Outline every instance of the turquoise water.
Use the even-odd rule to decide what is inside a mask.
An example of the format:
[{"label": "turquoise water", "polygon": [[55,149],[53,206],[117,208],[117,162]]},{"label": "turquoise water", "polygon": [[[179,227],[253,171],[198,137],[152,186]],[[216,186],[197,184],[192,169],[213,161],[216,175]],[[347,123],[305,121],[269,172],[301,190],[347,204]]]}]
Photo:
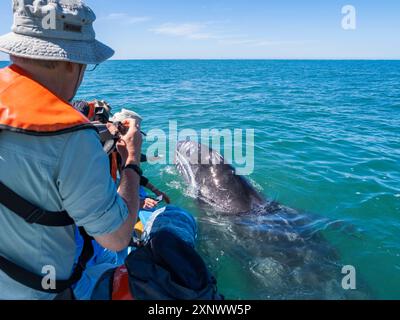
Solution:
[{"label": "turquoise water", "polygon": [[[343,263],[355,266],[359,277],[365,280],[376,298],[400,298],[400,62],[358,61],[136,61],[118,62],[108,62],[86,78],[79,96],[85,98],[104,98],[116,107],[132,108],[145,117],[144,130],[148,132],[152,128],[168,129],[168,120],[177,120],[179,129],[192,128],[199,130],[203,128],[254,128],[256,133],[255,142],[255,171],[251,176],[252,181],[269,197],[295,209],[343,221],[353,226],[356,232],[347,232],[343,229],[327,230],[324,235],[339,250]],[[156,166],[146,168],[147,175],[157,184],[170,193],[175,203],[196,212],[194,200],[184,195],[178,178],[171,167]],[[245,284],[241,282],[240,268],[233,268],[233,263],[225,257],[217,274],[221,291],[229,297],[244,298],[252,296]]]},{"label": "turquoise water", "polygon": [[[88,73],[78,96],[85,99],[98,98],[108,100],[117,111],[121,107],[133,109],[144,116],[143,130],[148,131],[153,128],[168,130],[168,120],[177,120],[179,129],[188,128],[199,130],[203,128],[255,128],[255,172],[250,176],[252,183],[268,197],[297,210],[340,221],[352,228],[327,228],[321,231],[338,250],[343,263],[355,266],[359,277],[368,284],[374,297],[380,299],[400,299],[400,61],[112,61],[101,65],[94,73]],[[195,201],[184,193],[181,181],[172,166],[145,166],[147,176],[171,195],[174,202],[198,215]],[[221,259],[216,252],[210,259],[219,259],[220,268],[216,271],[221,292],[232,298],[246,299],[253,296],[242,280],[241,270],[227,257]]]}]

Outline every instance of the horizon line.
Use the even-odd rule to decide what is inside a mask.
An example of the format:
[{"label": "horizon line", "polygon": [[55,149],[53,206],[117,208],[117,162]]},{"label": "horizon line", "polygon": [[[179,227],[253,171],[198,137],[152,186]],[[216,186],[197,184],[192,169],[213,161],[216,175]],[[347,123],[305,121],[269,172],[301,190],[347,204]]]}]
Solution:
[{"label": "horizon line", "polygon": [[[400,61],[400,58],[120,58],[116,59],[110,59],[104,62],[111,61],[163,61],[167,60],[174,61],[186,61],[190,60],[194,61],[196,60],[201,61],[224,60],[228,61],[239,60],[247,61],[251,60],[258,61]],[[0,62],[10,62],[10,60],[0,60]]]}]

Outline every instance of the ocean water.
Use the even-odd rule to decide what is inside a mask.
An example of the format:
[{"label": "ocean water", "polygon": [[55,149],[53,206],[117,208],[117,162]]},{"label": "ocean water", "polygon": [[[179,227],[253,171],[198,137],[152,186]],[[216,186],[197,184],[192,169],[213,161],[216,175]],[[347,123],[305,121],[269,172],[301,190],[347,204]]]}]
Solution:
[{"label": "ocean water", "polygon": [[[105,99],[117,110],[125,108],[134,110],[144,116],[143,130],[162,129],[168,132],[169,120],[177,120],[179,130],[189,128],[197,130],[206,128],[231,129],[255,129],[255,169],[249,178],[259,191],[268,197],[296,210],[340,223],[322,225],[319,230],[338,251],[343,264],[355,266],[358,278],[367,284],[375,299],[400,299],[400,61],[109,61],[87,75],[77,97],[83,99]],[[216,250],[206,257],[207,261],[215,260],[217,267],[214,271],[218,279],[220,291],[230,298],[238,299],[257,298],[245,282],[242,268]],[[186,193],[181,179],[172,165],[144,165],[145,173],[159,188],[166,191],[175,203],[201,217],[194,200]],[[145,148],[152,144],[146,141]]]}]

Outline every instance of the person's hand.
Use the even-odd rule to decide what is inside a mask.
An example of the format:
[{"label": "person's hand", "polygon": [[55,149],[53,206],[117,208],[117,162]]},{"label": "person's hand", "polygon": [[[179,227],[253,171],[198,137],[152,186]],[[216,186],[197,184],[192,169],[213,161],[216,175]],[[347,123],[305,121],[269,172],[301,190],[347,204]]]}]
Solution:
[{"label": "person's hand", "polygon": [[158,202],[153,199],[149,198],[147,198],[143,201],[142,206],[142,208],[145,210],[150,210],[154,208],[158,205]]},{"label": "person's hand", "polygon": [[158,196],[162,196],[164,201],[167,203],[165,204],[170,204],[171,202],[171,201],[168,195],[165,193],[158,190],[157,189],[154,193]]},{"label": "person's hand", "polygon": [[112,135],[115,135],[119,133],[118,129],[114,124],[109,122],[109,123],[106,124],[106,126],[109,131]]},{"label": "person's hand", "polygon": [[123,166],[129,164],[133,164],[140,165],[141,152],[142,144],[142,136],[140,130],[140,126],[138,121],[133,119],[127,119],[122,122],[122,128],[120,128],[121,137],[117,144],[117,150],[121,157]]}]

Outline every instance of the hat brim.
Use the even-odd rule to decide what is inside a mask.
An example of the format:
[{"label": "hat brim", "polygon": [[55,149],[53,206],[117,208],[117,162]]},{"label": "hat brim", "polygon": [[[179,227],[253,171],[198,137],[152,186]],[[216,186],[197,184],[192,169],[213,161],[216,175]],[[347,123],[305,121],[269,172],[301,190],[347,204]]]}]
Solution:
[{"label": "hat brim", "polygon": [[114,50],[102,43],[96,40],[90,41],[80,41],[59,39],[47,38],[42,38],[20,35],[12,32],[0,37],[0,51],[16,56],[21,57],[40,60],[61,61],[65,61],[83,64],[98,64],[103,62],[110,58],[114,55]]}]

